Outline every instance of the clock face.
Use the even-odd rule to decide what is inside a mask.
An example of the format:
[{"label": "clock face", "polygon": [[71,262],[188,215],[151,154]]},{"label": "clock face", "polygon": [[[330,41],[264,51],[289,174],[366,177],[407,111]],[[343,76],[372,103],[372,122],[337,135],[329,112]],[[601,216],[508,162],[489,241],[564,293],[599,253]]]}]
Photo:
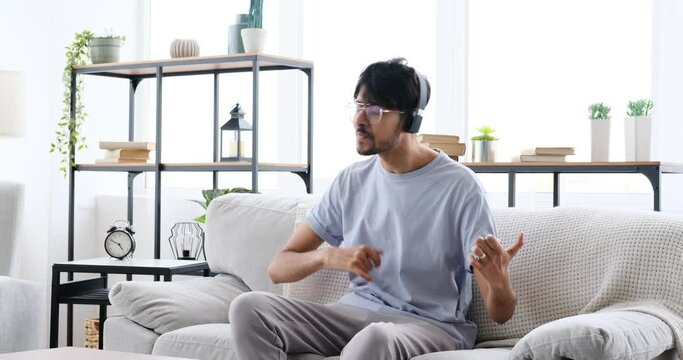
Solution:
[{"label": "clock face", "polygon": [[123,231],[119,230],[116,230],[107,235],[105,242],[105,249],[108,254],[113,257],[121,259],[128,255],[133,249],[133,240],[130,235]]}]

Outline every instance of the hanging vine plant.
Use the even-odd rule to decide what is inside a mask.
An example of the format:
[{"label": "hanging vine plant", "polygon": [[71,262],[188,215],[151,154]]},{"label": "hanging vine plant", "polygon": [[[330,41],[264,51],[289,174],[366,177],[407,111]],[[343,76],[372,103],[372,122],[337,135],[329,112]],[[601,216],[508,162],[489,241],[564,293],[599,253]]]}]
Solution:
[{"label": "hanging vine plant", "polygon": [[61,157],[59,170],[66,177],[69,166],[75,165],[75,160],[72,154],[72,148],[74,147],[79,150],[86,148],[85,140],[85,136],[81,135],[81,128],[87,116],[81,98],[83,91],[84,83],[82,77],[76,76],[75,118],[72,119],[70,115],[71,101],[71,74],[73,69],[78,66],[87,65],[90,59],[89,41],[95,36],[91,31],[86,29],[83,32],[75,34],[75,38],[71,45],[66,47],[66,65],[63,72],[62,79],[64,86],[62,115],[57,125],[56,138],[55,142],[50,144],[50,153],[58,153]]}]

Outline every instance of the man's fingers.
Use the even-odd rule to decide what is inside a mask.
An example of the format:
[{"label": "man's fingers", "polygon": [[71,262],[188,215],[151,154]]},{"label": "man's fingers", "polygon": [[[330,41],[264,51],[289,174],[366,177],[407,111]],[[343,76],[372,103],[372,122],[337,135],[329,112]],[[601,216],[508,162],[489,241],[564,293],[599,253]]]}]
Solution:
[{"label": "man's fingers", "polygon": [[372,262],[374,265],[374,267],[379,267],[381,263],[381,259],[380,256],[382,252],[381,250],[371,248],[367,248],[365,252],[365,253]]},{"label": "man's fingers", "polygon": [[369,272],[364,271],[361,269],[357,267],[351,269],[352,272],[369,282],[372,281],[372,277],[367,273]]},{"label": "man's fingers", "polygon": [[480,270],[482,267],[483,266],[481,262],[476,259],[473,255],[469,255],[468,258],[469,264],[475,269]]},{"label": "man's fingers", "polygon": [[510,258],[516,256],[523,246],[524,242],[524,233],[520,232],[514,244],[513,244],[509,247],[506,249],[508,254],[509,254]]},{"label": "man's fingers", "polygon": [[481,249],[485,254],[490,255],[496,253],[496,249],[495,251],[487,242],[486,239],[482,237],[478,237],[475,242],[475,245]]}]

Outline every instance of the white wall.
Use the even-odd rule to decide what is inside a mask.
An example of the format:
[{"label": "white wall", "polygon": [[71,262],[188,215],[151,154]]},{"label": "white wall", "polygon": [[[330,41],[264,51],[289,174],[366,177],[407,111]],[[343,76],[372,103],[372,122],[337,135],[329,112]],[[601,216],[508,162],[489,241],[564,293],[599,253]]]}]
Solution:
[{"label": "white wall", "polygon": [[[128,39],[121,56],[128,60],[140,59],[145,47],[141,40],[145,1],[128,0],[112,2],[77,0],[55,2],[47,0],[0,0],[0,41],[5,49],[0,57],[0,68],[25,72],[28,109],[26,119],[26,138],[0,142],[0,179],[20,182],[25,185],[26,192],[24,212],[16,257],[18,277],[43,283],[49,292],[50,267],[53,262],[66,260],[67,195],[68,183],[57,170],[58,158],[48,153],[60,114],[62,94],[61,75],[65,61],[63,48],[71,42],[74,34],[88,28],[96,33],[103,33],[107,27],[115,32],[127,35]],[[127,120],[127,109],[109,105],[105,99],[110,95],[114,96],[114,104],[127,99],[127,91],[121,96],[104,86],[102,81],[89,81],[85,84],[89,92],[85,99],[90,116],[86,124],[89,139],[97,139],[103,134],[116,134],[114,122]],[[89,229],[93,224],[93,200],[80,201],[76,208],[78,229]],[[98,187],[112,185],[112,180],[97,179],[97,181],[79,183],[78,199],[89,199]],[[82,344],[80,321],[76,319],[75,344]],[[101,241],[82,237],[78,241]],[[89,141],[90,149],[97,149],[96,144]]]}]

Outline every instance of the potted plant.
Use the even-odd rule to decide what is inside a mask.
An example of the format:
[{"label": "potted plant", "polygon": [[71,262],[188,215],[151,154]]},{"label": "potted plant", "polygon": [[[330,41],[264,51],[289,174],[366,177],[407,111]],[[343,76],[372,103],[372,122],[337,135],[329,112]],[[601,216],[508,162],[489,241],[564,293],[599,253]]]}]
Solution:
[{"label": "potted plant", "polygon": [[241,34],[244,46],[244,50],[248,53],[258,53],[262,52],[265,45],[265,41],[267,36],[267,31],[262,28],[262,18],[263,0],[251,0],[250,5],[248,28],[241,29]]},{"label": "potted plant", "polygon": [[589,118],[591,122],[591,161],[609,161],[610,131],[611,108],[601,103],[595,103],[589,106]]},{"label": "potted plant", "polygon": [[481,134],[471,137],[472,143],[472,162],[495,162],[496,146],[498,139],[491,135],[495,130],[489,126],[483,126],[477,129],[476,130]]},{"label": "potted plant", "polygon": [[123,44],[126,39],[125,36],[115,35],[109,30],[107,35],[103,36],[93,36],[89,41],[92,63],[94,64],[105,63],[118,62],[120,57],[120,50]]},{"label": "potted plant", "polygon": [[[76,96],[74,105],[75,113],[74,119],[70,117],[71,101],[71,89],[72,71],[74,67],[79,66],[86,65],[90,59],[89,42],[95,35],[87,29],[80,33],[76,33],[74,41],[66,49],[66,65],[63,70],[62,81],[64,85],[62,115],[58,122],[58,128],[55,142],[51,143],[50,153],[58,153],[61,157],[59,170],[66,176],[68,167],[74,163],[74,155],[71,153],[74,148],[79,150],[85,148],[85,136],[81,135],[80,129],[87,115],[83,106],[81,96]],[[76,90],[77,94],[82,94],[84,85],[82,77],[76,77]]]},{"label": "potted plant", "polygon": [[76,33],[74,41],[66,48],[66,64],[63,70],[62,79],[64,86],[62,115],[58,121],[55,141],[50,146],[50,153],[58,153],[61,157],[59,170],[66,177],[69,165],[74,165],[74,158],[73,149],[86,149],[85,138],[80,131],[87,115],[80,94],[83,93],[84,86],[83,77],[76,77],[76,94],[74,108],[74,118],[71,118],[71,90],[72,72],[75,67],[87,65],[93,52],[99,56],[107,51],[93,50],[93,39],[117,39],[124,42],[125,36],[113,36],[97,37],[90,30],[86,29],[80,33]]},{"label": "potted plant", "polygon": [[[249,193],[252,191],[246,188],[238,187],[233,188],[219,189],[214,189],[202,190],[202,194],[204,198],[204,202],[197,200],[189,200],[196,203],[206,210],[210,204],[212,200],[220,196],[230,193]],[[204,214],[194,219],[194,220],[200,223],[205,223],[206,219],[206,214]]]},{"label": "potted plant", "polygon": [[654,106],[653,102],[647,98],[634,101],[629,101],[628,104],[627,116],[624,123],[625,145],[625,157],[626,161],[649,161],[651,152],[652,120],[650,113]]}]

